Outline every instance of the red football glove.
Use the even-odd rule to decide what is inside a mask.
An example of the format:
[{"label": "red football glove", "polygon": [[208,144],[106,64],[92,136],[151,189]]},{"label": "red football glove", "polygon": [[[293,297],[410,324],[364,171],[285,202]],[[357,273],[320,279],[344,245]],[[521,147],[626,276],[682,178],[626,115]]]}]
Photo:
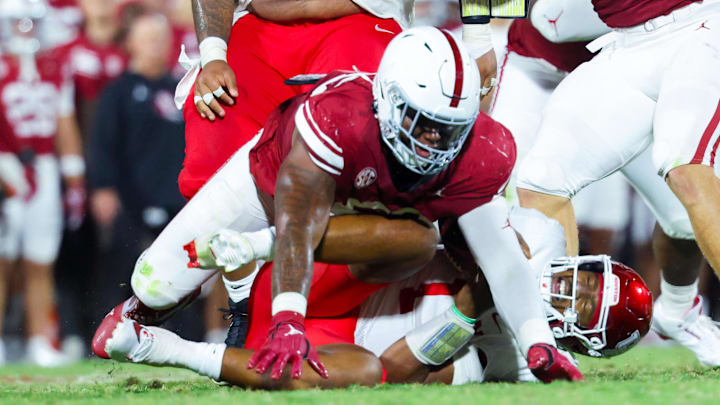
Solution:
[{"label": "red football glove", "polygon": [[540,380],[545,383],[549,383],[555,380],[580,381],[585,378],[573,363],[564,356],[553,346],[543,343],[538,343],[531,346],[528,352],[527,360],[529,368],[534,375]]},{"label": "red football glove", "polygon": [[305,335],[304,322],[304,317],[298,313],[291,311],[282,311],[273,316],[272,323],[265,341],[260,349],[252,355],[247,365],[248,369],[254,369],[260,374],[264,374],[272,363],[276,362],[271,373],[271,378],[277,380],[281,378],[285,365],[290,361],[292,365],[291,378],[299,379],[302,374],[302,360],[306,359],[312,368],[324,378],[328,378],[328,373],[325,367],[319,359],[316,349],[310,343]]},{"label": "red football glove", "polygon": [[80,227],[84,218],[86,209],[86,191],[84,186],[69,186],[66,190],[64,196],[64,203],[66,211],[67,223],[68,230],[75,231]]}]

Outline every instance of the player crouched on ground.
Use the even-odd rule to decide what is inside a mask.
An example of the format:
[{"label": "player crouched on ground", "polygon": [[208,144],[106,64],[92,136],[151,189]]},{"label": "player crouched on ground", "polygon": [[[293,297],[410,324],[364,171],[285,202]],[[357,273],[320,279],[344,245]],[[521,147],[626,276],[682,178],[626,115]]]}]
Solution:
[{"label": "player crouched on ground", "polygon": [[[283,378],[276,380],[248,369],[245,364],[261,344],[271,319],[270,294],[272,264],[267,264],[260,270],[251,294],[251,326],[246,350],[215,344],[189,342],[164,329],[139,325],[135,321],[121,318],[106,345],[107,353],[117,360],[154,365],[184,367],[214,378],[245,387],[280,389],[293,389],[314,387],[339,388],[353,384],[372,385],[384,382],[409,382],[458,384],[488,381],[536,381],[517,343],[496,310],[484,281],[465,283],[460,272],[476,274],[475,264],[455,223],[444,225],[443,239],[447,249],[418,274],[375,293],[363,304],[338,316],[328,316],[333,300],[353,293],[352,289],[341,289],[311,295],[305,323],[305,332],[310,342],[318,347],[319,357],[327,367],[330,378],[325,379],[312,372],[308,366],[300,379]],[[653,297],[641,278],[632,270],[603,256],[590,256],[547,260],[564,251],[562,228],[533,210],[516,209],[511,216],[512,226],[524,235],[526,253],[533,252],[532,263],[545,303],[549,323],[565,348],[581,355],[611,357],[629,350],[649,331]],[[346,266],[315,264],[316,272],[323,274],[313,281],[320,284],[322,278],[337,278],[347,271]],[[453,339],[438,338],[440,329]],[[477,321],[462,314],[480,314]],[[554,233],[536,232],[549,227]]]}]

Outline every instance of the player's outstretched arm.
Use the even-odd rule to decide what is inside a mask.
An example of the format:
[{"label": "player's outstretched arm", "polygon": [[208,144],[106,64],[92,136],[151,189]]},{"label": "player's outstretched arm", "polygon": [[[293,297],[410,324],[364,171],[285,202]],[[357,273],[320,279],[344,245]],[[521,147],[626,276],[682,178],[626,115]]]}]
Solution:
[{"label": "player's outstretched arm", "polygon": [[275,203],[275,220],[277,231],[275,250],[275,266],[272,277],[272,324],[264,344],[249,360],[248,366],[262,374],[274,363],[271,377],[276,380],[281,378],[286,363],[292,363],[292,378],[300,378],[304,358],[322,377],[327,377],[327,371],[320,361],[314,348],[309,344],[304,332],[304,319],[313,271],[313,252],[318,245],[326,229],[335,193],[335,180],[313,162],[304,143],[296,129],[292,148],[279,170],[276,186]]},{"label": "player's outstretched arm", "polygon": [[238,93],[235,74],[227,62],[227,45],[232,27],[234,11],[238,4],[237,0],[192,0],[193,15],[196,33],[200,47],[202,70],[196,80],[194,94],[195,105],[202,117],[214,121],[217,116],[224,117],[225,113],[218,100],[227,105],[234,105],[233,97],[237,97]]}]

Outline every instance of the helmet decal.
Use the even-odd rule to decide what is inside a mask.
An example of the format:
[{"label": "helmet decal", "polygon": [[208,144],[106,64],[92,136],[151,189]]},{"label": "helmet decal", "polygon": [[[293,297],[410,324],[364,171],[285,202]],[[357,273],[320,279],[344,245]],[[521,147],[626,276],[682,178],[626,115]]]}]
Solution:
[{"label": "helmet decal", "polygon": [[457,44],[451,34],[444,30],[440,30],[449,43],[454,57],[455,73],[455,82],[453,92],[451,99],[450,107],[457,107],[462,97],[462,93],[464,74],[462,63],[462,58]]}]

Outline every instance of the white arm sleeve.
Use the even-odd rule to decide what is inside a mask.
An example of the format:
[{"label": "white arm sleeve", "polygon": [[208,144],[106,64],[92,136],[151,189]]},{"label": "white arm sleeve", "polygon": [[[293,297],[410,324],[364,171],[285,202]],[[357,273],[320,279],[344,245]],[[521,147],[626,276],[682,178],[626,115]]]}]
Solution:
[{"label": "white arm sleeve", "polygon": [[566,42],[588,41],[593,40],[611,31],[602,21],[594,10],[591,0],[538,0],[531,10],[530,17],[532,24],[544,37],[553,42],[559,43]]},{"label": "white arm sleeve", "polygon": [[492,201],[469,212],[460,217],[458,222],[473,255],[488,282],[498,313],[506,323],[516,338],[524,356],[532,344],[541,342],[555,345],[555,341],[547,321],[536,278],[531,269],[528,261],[525,257],[515,233],[508,220],[508,208],[505,199],[497,195]]}]

